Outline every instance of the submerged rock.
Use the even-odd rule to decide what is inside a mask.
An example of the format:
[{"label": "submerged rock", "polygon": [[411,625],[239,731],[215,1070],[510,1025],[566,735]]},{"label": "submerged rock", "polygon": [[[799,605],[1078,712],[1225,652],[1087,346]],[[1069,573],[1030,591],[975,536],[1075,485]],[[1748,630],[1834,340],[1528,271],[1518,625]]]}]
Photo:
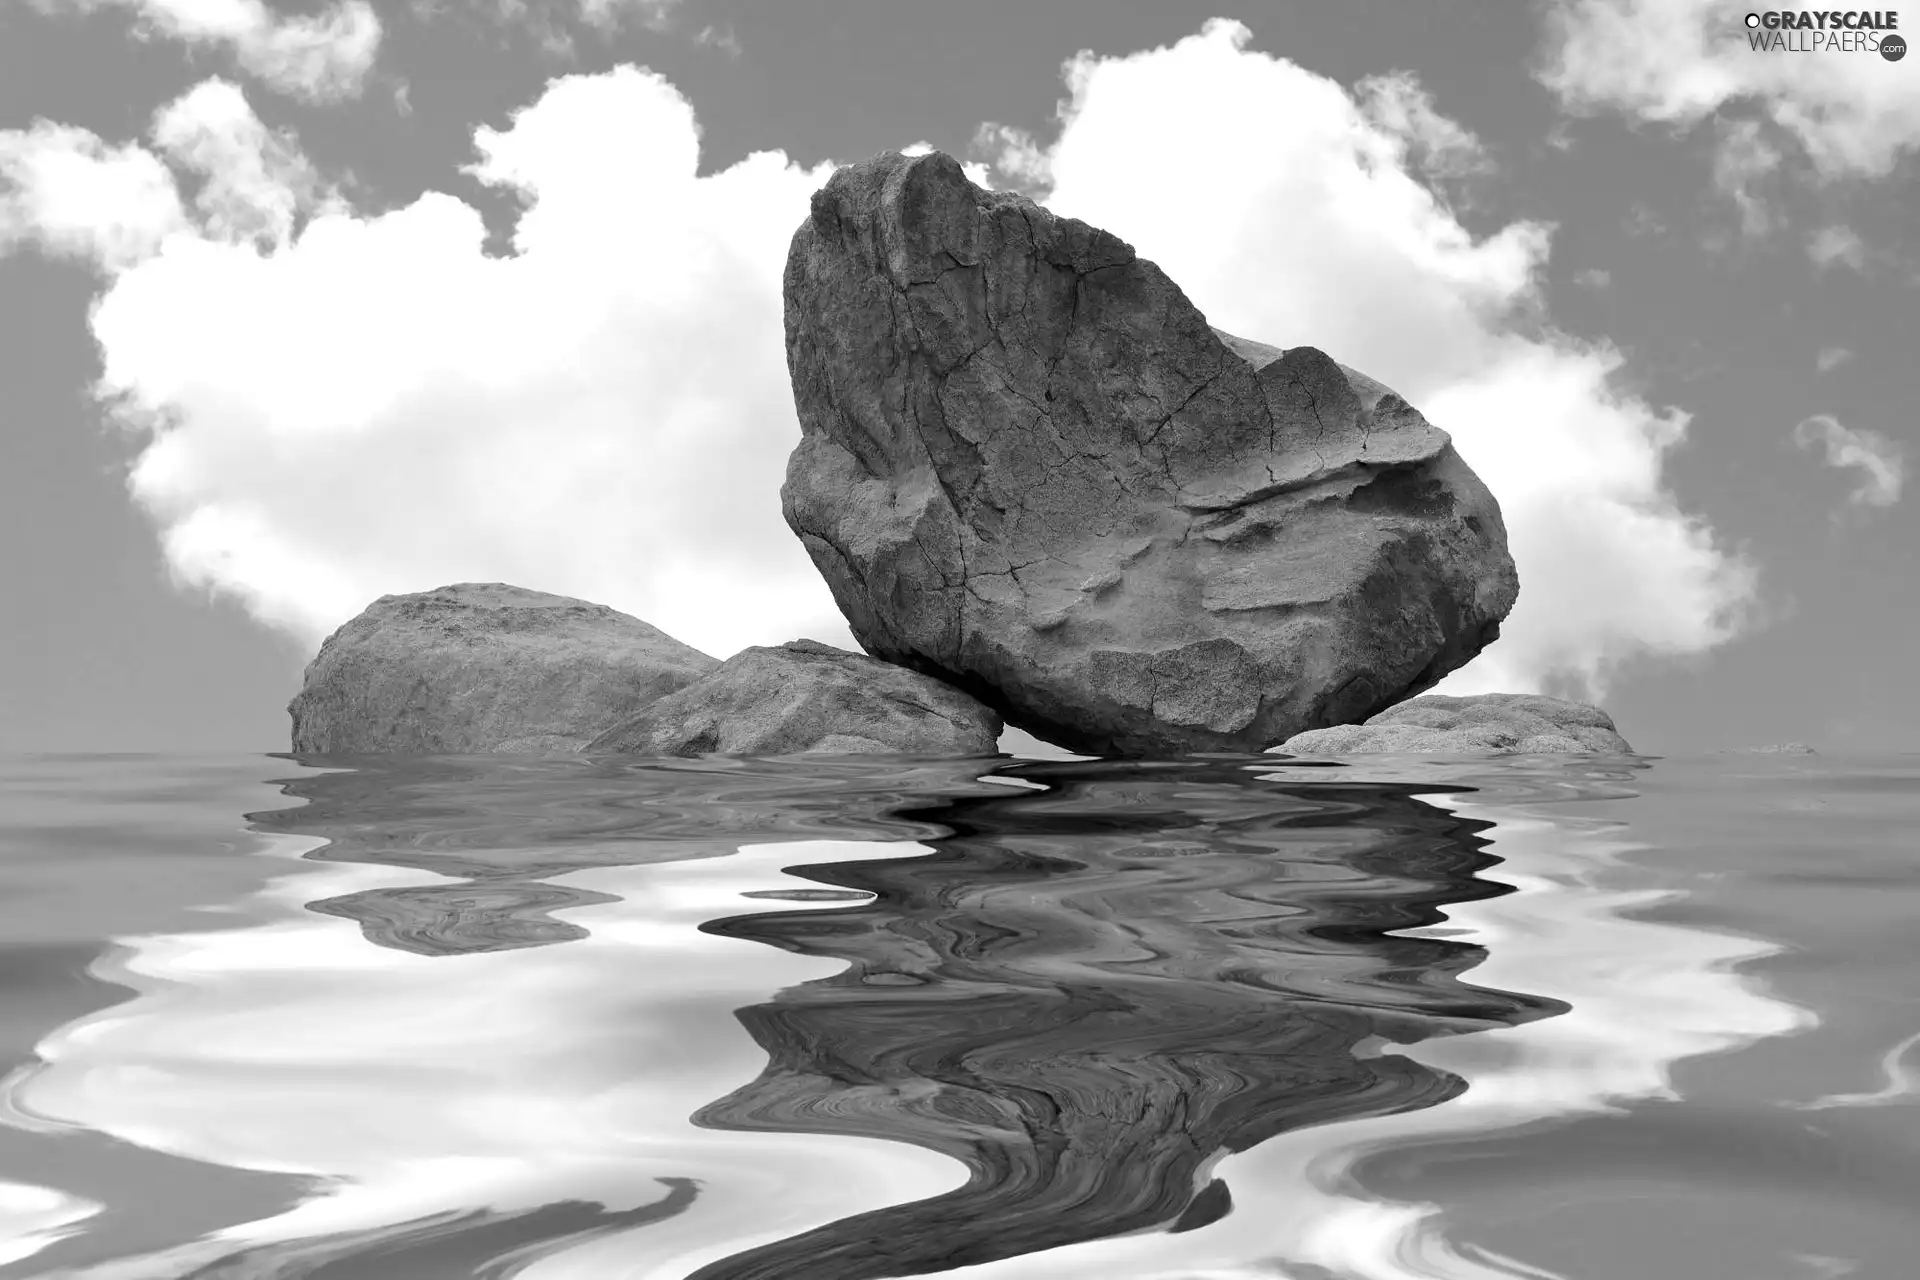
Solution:
[{"label": "submerged rock", "polygon": [[1360,720],[1430,686],[1494,640],[1518,590],[1497,503],[1440,432],[1389,389],[1308,346],[1282,350],[1217,332],[1166,275],[1115,236],[1012,195],[976,188],[948,155],[885,156],[840,170],[817,195],[791,246],[784,283],[788,360],[803,438],[790,459],[782,506],[862,645],[875,655],[943,678],[994,706],[1009,722],[1074,751],[1124,754],[1265,748],[1303,729]]},{"label": "submerged rock", "polygon": [[994,755],[1002,723],[995,713],[971,697],[928,676],[889,663],[810,640],[797,640],[778,647],[748,647],[700,680],[644,708],[588,745],[586,751],[673,755],[898,754],[938,756]]},{"label": "submerged rock", "polygon": [[295,753],[563,753],[577,750],[607,729],[719,666],[718,661],[638,619],[599,604],[499,583],[461,583],[419,593],[383,596],[327,639],[306,671],[304,686],[289,705]]},{"label": "submerged rock", "polygon": [[1401,703],[1359,725],[1345,725],[1304,732],[1291,737],[1273,750],[1290,755],[1335,755],[1381,753],[1460,754],[1510,753],[1524,754],[1632,753],[1630,746],[1605,711],[1589,704],[1536,695],[1496,693],[1463,697],[1428,695]]}]

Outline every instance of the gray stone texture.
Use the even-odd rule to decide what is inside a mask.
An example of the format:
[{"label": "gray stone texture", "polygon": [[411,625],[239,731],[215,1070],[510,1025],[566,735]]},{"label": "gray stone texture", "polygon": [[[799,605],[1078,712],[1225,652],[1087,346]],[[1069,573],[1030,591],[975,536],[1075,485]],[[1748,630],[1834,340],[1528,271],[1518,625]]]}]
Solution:
[{"label": "gray stone texture", "polygon": [[654,755],[896,754],[951,757],[996,755],[1001,718],[974,699],[934,679],[899,666],[807,639],[775,647],[750,647],[733,656],[704,678],[646,707],[587,746],[588,753],[632,753]]},{"label": "gray stone texture", "polygon": [[1282,350],[1215,331],[1168,277],[1115,236],[1012,195],[975,188],[948,155],[886,156],[836,172],[792,241],[784,284],[789,367],[802,431],[782,492],[784,512],[868,652],[953,683],[1035,735],[1078,752],[1135,755],[1201,750],[1260,751],[1302,730],[1361,720],[1431,685],[1494,640],[1518,590],[1497,503],[1440,432],[1390,390],[1308,346]]},{"label": "gray stone texture", "polygon": [[289,705],[294,753],[554,754],[574,751],[651,702],[691,683],[720,663],[636,618],[598,604],[499,583],[462,583],[414,594],[383,596],[328,638],[306,670],[304,686]]},{"label": "gray stone texture", "polygon": [[1455,754],[1546,754],[1633,753],[1606,712],[1589,704],[1536,695],[1496,693],[1462,697],[1427,695],[1397,705],[1361,724],[1330,727],[1296,734],[1273,750],[1290,755],[1321,756],[1380,753]]}]

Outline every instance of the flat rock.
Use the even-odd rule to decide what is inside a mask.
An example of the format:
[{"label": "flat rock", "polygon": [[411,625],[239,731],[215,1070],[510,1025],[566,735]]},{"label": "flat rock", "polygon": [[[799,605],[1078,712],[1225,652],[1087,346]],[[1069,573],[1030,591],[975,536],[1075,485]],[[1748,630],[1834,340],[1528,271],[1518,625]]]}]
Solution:
[{"label": "flat rock", "polygon": [[1306,345],[1283,350],[1218,332],[1165,274],[1112,234],[969,182],[952,157],[886,155],[836,172],[792,240],[784,283],[787,356],[802,433],[782,488],[783,510],[867,652],[954,683],[1031,733],[1075,752],[1136,755],[1201,750],[1258,751],[1305,729],[1359,721],[1434,684],[1492,642],[1519,589],[1497,503],[1440,432],[1389,389]]},{"label": "flat rock", "polygon": [[1344,725],[1302,732],[1272,750],[1285,754],[1317,756],[1382,753],[1450,754],[1544,754],[1633,753],[1605,711],[1589,704],[1536,695],[1498,693],[1464,697],[1429,695],[1405,701],[1357,725]]},{"label": "flat rock", "polygon": [[461,583],[419,593],[383,596],[328,638],[306,670],[304,686],[289,705],[294,753],[550,754],[576,751],[641,708],[693,682],[721,664],[645,622],[602,605],[499,583]]},{"label": "flat rock", "polygon": [[811,640],[798,640],[776,647],[748,647],[697,681],[637,712],[587,746],[587,752],[685,756],[703,755],[884,754],[939,756],[996,755],[1001,718],[970,696],[918,672]]}]

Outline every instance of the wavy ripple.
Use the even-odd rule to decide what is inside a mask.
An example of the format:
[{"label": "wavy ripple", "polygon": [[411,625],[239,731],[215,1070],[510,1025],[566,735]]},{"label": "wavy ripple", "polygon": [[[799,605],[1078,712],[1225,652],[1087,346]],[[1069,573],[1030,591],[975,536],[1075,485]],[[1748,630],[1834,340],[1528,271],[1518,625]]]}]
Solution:
[{"label": "wavy ripple", "polygon": [[[1624,1005],[1561,1018],[1588,988],[1497,959],[1552,915],[1537,905],[1502,916],[1497,903],[1529,894],[1528,877],[1501,872],[1501,852],[1531,853],[1523,813],[1458,807],[1468,789],[1232,756],[1153,762],[431,760],[351,763],[283,783],[306,807],[249,815],[290,869],[226,928],[130,937],[95,972],[138,993],[43,1040],[40,1065],[11,1089],[17,1116],[289,1180],[291,1204],[169,1250],[108,1259],[69,1226],[75,1204],[26,1196],[17,1212],[57,1275],[93,1280],[444,1277],[856,1280],[972,1267],[982,1275],[1147,1274],[1229,1234],[1242,1261],[1268,1237],[1271,1266],[1218,1274],[1455,1275],[1400,1265],[1422,1211],[1334,1188],[1380,1142],[1598,1105],[1574,1058],[1602,1041]],[[1586,1027],[1526,1057],[1474,1047],[1537,1026]],[[1631,945],[1605,932],[1621,902],[1600,896],[1562,919],[1608,946]],[[1613,1066],[1644,1094],[1683,1045]],[[1608,784],[1514,775],[1541,795]],[[1113,1253],[1118,1235],[1169,1232],[1165,1246]],[[1310,1212],[1345,1224],[1345,1243],[1315,1242]],[[1559,1068],[1568,1088],[1523,1102],[1494,1086],[1549,1088]],[[1744,953],[1736,942],[1690,964],[1704,973]]]},{"label": "wavy ripple", "polygon": [[796,875],[873,898],[842,910],[747,915],[708,924],[707,931],[848,962],[845,972],[790,988],[738,1015],[770,1060],[760,1078],[700,1111],[697,1121],[717,1128],[851,1134],[913,1142],[961,1160],[969,1181],[946,1195],[863,1214],[710,1264],[698,1280],[844,1280],[926,1273],[1143,1229],[1194,1230],[1229,1212],[1232,1191],[1208,1172],[1214,1160],[1295,1128],[1432,1106],[1459,1093],[1461,1077],[1405,1058],[1366,1053],[1381,1037],[1403,1044],[1562,1013],[1560,1002],[1471,986],[1459,979],[1485,952],[1457,941],[1396,933],[1441,922],[1443,907],[1509,891],[1477,875],[1493,864],[1477,822],[1415,798],[1408,784],[1274,783],[1235,758],[1172,763],[1046,762],[1000,771],[1045,789],[961,798],[911,814],[951,829],[924,857],[793,868]]}]

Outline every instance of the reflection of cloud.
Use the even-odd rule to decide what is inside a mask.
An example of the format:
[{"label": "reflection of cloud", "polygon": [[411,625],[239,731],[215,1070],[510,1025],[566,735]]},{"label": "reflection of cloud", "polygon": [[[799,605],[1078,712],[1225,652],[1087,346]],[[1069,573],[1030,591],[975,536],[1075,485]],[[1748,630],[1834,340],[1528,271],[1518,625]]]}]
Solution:
[{"label": "reflection of cloud", "polygon": [[79,1230],[78,1225],[98,1212],[102,1206],[51,1188],[0,1180],[0,1266],[29,1257]]},{"label": "reflection of cloud", "polygon": [[1176,1236],[1103,1241],[950,1274],[970,1280],[1037,1280],[1117,1273],[1144,1280],[1269,1280],[1293,1266],[1368,1280],[1559,1280],[1552,1274],[1444,1237],[1435,1205],[1384,1202],[1367,1196],[1352,1179],[1362,1158],[1416,1144],[1461,1140],[1523,1124],[1621,1110],[1623,1102],[1674,1097],[1671,1072],[1678,1062],[1804,1028],[1812,1016],[1769,995],[1734,967],[1779,950],[1768,942],[1626,917],[1677,895],[1620,859],[1636,846],[1612,823],[1450,795],[1428,795],[1427,802],[1494,824],[1489,852],[1506,860],[1481,877],[1515,886],[1513,894],[1449,907],[1449,921],[1429,932],[1489,948],[1489,959],[1466,975],[1475,986],[1511,989],[1571,1003],[1571,1012],[1539,1021],[1384,1050],[1466,1078],[1467,1091],[1432,1108],[1293,1132],[1221,1161],[1211,1172],[1231,1186],[1239,1211],[1208,1227]]},{"label": "reflection of cloud", "polygon": [[[784,1236],[862,1209],[947,1190],[961,1175],[950,1161],[903,1146],[840,1137],[790,1138],[700,1131],[685,1118],[720,1091],[755,1075],[764,1057],[728,1011],[844,966],[700,932],[700,923],[750,904],[740,893],[803,884],[779,873],[788,864],[900,856],[918,844],[818,841],[748,846],[732,857],[578,871],[565,883],[618,900],[565,913],[590,936],[554,946],[430,957],[367,944],[355,923],[305,910],[308,901],[424,883],[430,873],[376,865],[307,863],[263,892],[254,905],[265,919],[248,927],[132,938],[96,975],[138,990],[138,998],[62,1028],[38,1046],[43,1063],[13,1085],[12,1104],[43,1123],[91,1128],[151,1149],[220,1165],[326,1179],[319,1190],[278,1216],[229,1227],[185,1249],[72,1273],[93,1280],[181,1276],[239,1249],[487,1209],[510,1214],[573,1199],[622,1210],[659,1201],[662,1179],[698,1179],[702,1190],[683,1212],[643,1228],[644,1256],[675,1277],[759,1238]],[[532,1280],[636,1273],[633,1238],[594,1238],[518,1273]],[[281,837],[294,854],[316,842]]]},{"label": "reflection of cloud", "polygon": [[1805,1110],[1882,1105],[1910,1101],[1920,1096],[1920,1072],[1907,1062],[1916,1045],[1920,1045],[1920,1032],[1916,1032],[1897,1043],[1882,1056],[1879,1068],[1885,1084],[1873,1091],[1833,1093],[1805,1103],[1789,1104]]}]

